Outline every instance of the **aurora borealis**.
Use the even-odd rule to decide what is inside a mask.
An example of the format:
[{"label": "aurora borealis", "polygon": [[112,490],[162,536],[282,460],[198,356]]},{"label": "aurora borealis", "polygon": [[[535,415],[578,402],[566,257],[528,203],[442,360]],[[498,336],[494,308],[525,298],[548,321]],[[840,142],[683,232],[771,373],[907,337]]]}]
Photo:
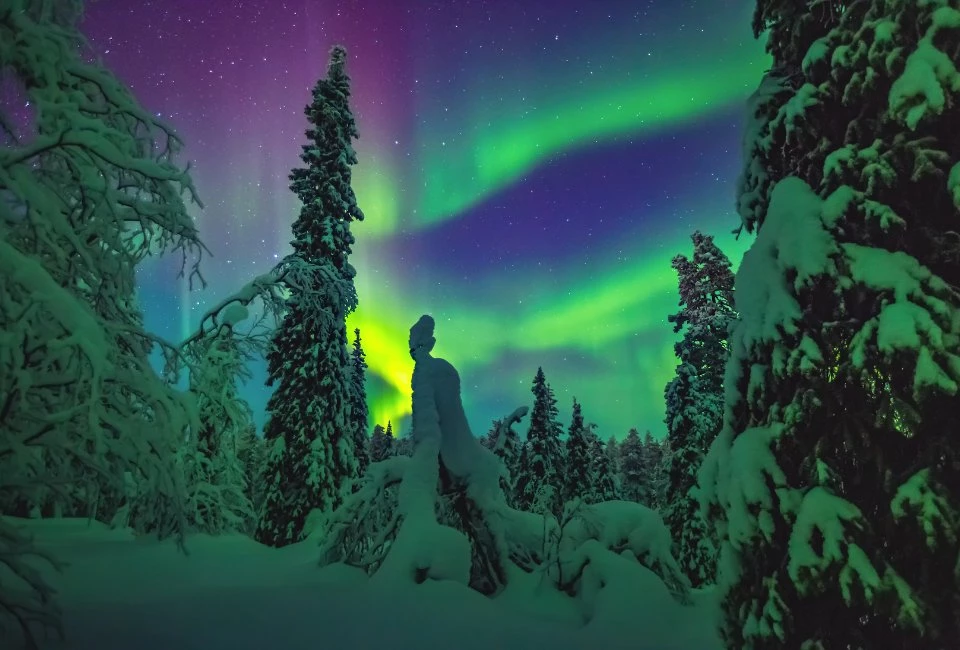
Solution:
[{"label": "aurora borealis", "polygon": [[[205,208],[194,212],[211,255],[201,265],[210,286],[192,294],[176,278],[176,262],[152,263],[139,275],[148,328],[175,341],[195,327],[204,307],[270,268],[289,249],[290,225],[299,209],[286,181],[303,141],[303,107],[334,43],[347,46],[359,136],[354,187],[367,220],[353,227],[360,308],[347,325],[360,328],[367,357],[371,420],[400,428],[409,408],[408,327],[424,312],[437,318],[437,355],[447,357],[461,373],[465,404],[475,434],[486,432],[491,420],[531,401],[530,382],[540,365],[557,394],[562,421],[566,422],[575,395],[602,437],[623,437],[631,426],[663,435],[663,387],[674,372],[673,334],[666,318],[676,307],[676,279],[669,260],[678,252],[689,253],[689,233],[698,228],[714,235],[735,262],[749,242],[728,234],[739,224],[732,208],[745,100],[768,63],[749,31],[748,0],[654,2],[478,1],[151,1],[100,0],[90,3],[83,27],[94,50],[149,109],[165,117],[182,135]],[[267,394],[261,364],[244,390],[261,423]]]}]

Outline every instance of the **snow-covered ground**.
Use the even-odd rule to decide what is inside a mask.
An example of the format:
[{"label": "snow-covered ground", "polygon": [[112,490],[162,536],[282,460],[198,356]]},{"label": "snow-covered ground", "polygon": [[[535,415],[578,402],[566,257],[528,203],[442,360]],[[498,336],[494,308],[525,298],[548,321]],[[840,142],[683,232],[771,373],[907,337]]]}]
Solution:
[{"label": "snow-covered ground", "polygon": [[188,539],[189,556],[179,552],[173,543],[135,537],[127,530],[114,530],[87,520],[66,519],[23,522],[41,546],[70,564],[64,573],[49,578],[58,589],[67,632],[67,641],[47,640],[44,649],[137,650],[286,649],[437,648],[463,650],[563,649],[710,650],[720,647],[713,630],[715,606],[708,593],[695,593],[695,605],[686,608],[675,603],[655,575],[631,562],[630,589],[600,591],[592,620],[585,625],[577,602],[538,585],[539,577],[522,574],[513,576],[509,588],[497,599],[488,599],[456,583],[428,582],[421,585],[384,585],[382,581],[371,583],[358,571],[341,565],[322,569],[317,566],[317,544],[310,541],[280,549],[267,548],[243,536],[193,536]]}]

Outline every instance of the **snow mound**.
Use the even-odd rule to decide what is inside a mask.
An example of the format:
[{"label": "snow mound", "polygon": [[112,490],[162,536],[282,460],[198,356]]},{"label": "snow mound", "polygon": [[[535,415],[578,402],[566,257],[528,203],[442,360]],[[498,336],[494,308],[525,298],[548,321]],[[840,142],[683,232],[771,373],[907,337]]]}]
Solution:
[{"label": "snow mound", "polygon": [[454,648],[468,650],[549,648],[563,650],[591,648],[645,650],[720,650],[713,630],[716,607],[710,594],[700,594],[694,607],[681,607],[673,601],[650,572],[619,557],[597,560],[605,575],[620,576],[601,590],[592,622],[584,627],[579,613],[568,599],[558,599],[555,592],[542,593],[532,575],[511,582],[511,588],[494,600],[449,580],[431,581],[418,585],[403,581],[368,581],[361,571],[339,564],[317,569],[314,544],[301,543],[274,550],[240,535],[187,537],[188,554],[179,553],[174,545],[81,520],[36,521],[14,520],[44,545],[52,545],[69,566],[62,574],[50,575],[64,610],[66,641],[46,640],[43,650],[151,650],[228,648],[239,650],[330,648]]}]

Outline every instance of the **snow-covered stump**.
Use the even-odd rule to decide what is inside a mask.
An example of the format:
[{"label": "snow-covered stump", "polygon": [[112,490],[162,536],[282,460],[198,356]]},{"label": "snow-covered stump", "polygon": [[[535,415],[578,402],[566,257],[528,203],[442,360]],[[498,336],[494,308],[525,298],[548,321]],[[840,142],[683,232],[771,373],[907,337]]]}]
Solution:
[{"label": "snow-covered stump", "polygon": [[410,348],[416,363],[413,378],[413,408],[414,454],[408,458],[398,457],[371,465],[361,489],[332,514],[325,529],[321,558],[323,564],[340,561],[360,567],[377,578],[422,582],[428,579],[451,579],[490,595],[500,590],[506,582],[505,551],[502,532],[495,524],[504,518],[497,513],[505,505],[500,487],[501,463],[473,437],[462,408],[459,377],[452,365],[429,354],[435,343],[432,318],[424,317],[411,329]]},{"label": "snow-covered stump", "polygon": [[[626,584],[618,568],[626,561],[636,568],[632,575],[645,569],[655,574],[679,603],[688,602],[689,585],[670,552],[670,535],[658,514],[636,503],[612,502],[591,505],[569,504],[560,521],[551,514],[537,514],[513,509],[507,505],[500,484],[503,468],[497,457],[472,435],[461,404],[459,375],[449,362],[429,356],[434,343],[432,319],[424,316],[411,330],[411,352],[416,362],[412,383],[414,452],[411,457],[396,457],[370,465],[361,488],[327,519],[321,542],[321,565],[341,562],[361,568],[375,580],[421,583],[428,579],[453,580],[488,595],[498,593],[506,584],[510,566],[529,573],[540,571],[554,585],[582,601],[588,619],[596,596],[609,584]],[[504,421],[514,423],[525,413],[519,408]]]}]

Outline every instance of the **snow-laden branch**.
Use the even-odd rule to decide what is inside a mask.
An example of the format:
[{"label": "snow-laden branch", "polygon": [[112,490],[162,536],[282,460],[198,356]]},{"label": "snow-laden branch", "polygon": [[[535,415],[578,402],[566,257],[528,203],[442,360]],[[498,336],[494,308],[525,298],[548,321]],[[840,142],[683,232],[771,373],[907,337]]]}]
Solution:
[{"label": "snow-laden branch", "polygon": [[516,409],[506,417],[499,421],[496,433],[496,441],[491,451],[496,452],[503,449],[508,437],[508,432],[513,424],[517,424],[526,415],[529,410],[528,406],[521,406]]},{"label": "snow-laden branch", "polygon": [[249,317],[251,305],[258,300],[262,302],[264,316],[268,316],[279,322],[289,308],[291,296],[296,296],[297,305],[305,312],[321,319],[326,315],[332,317],[331,303],[341,306],[345,312],[356,307],[356,290],[329,264],[312,264],[295,255],[290,255],[269,271],[254,278],[238,290],[222,299],[203,314],[197,330],[181,343],[181,348],[185,349],[225,327],[235,330],[238,324]]}]

